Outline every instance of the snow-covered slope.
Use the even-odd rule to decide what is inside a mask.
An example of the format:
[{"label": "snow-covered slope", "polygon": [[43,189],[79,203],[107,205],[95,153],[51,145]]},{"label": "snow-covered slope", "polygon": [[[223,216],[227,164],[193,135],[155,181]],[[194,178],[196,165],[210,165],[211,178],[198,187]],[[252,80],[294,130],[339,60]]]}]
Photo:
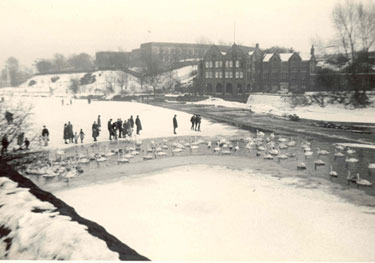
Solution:
[{"label": "snow-covered slope", "polygon": [[146,259],[109,234],[101,227],[95,223],[80,217],[73,209],[51,194],[41,190],[27,179],[19,175],[4,164],[0,164],[0,259],[11,260],[115,260],[125,259],[134,260]]},{"label": "snow-covered slope", "polygon": [[[89,73],[68,73],[55,74],[36,75],[26,81],[17,88],[1,89],[2,93],[6,91],[33,94],[43,94],[66,95],[71,92],[69,89],[72,80],[77,80],[78,84],[84,76]],[[96,71],[91,74],[91,78],[95,80],[92,83],[84,85],[80,85],[78,94],[82,95],[93,94],[91,95],[98,94],[111,93],[107,88],[111,87],[115,93],[120,93],[122,85],[124,91],[129,93],[142,92],[138,78],[122,71]]]}]

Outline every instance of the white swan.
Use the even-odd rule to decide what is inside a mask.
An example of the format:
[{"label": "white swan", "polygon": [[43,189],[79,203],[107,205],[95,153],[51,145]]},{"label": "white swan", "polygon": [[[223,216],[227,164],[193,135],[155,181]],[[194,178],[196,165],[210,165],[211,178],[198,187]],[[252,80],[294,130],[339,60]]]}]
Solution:
[{"label": "white swan", "polygon": [[320,148],[317,148],[317,152],[318,156],[321,155],[328,155],[330,152],[326,150],[320,150]]},{"label": "white swan", "polygon": [[358,185],[367,186],[372,186],[372,182],[371,184],[368,180],[362,179],[361,180],[359,173],[357,173],[356,178],[357,178],[356,182]]},{"label": "white swan", "polygon": [[118,161],[117,159],[118,164],[123,163],[129,163],[129,160],[123,156],[120,155],[120,152],[118,152]]},{"label": "white swan", "polygon": [[330,165],[330,170],[329,175],[332,177],[338,177],[338,175],[336,171],[333,171],[332,165]]},{"label": "white swan", "polygon": [[314,161],[315,170],[316,170],[318,166],[324,166],[325,164],[322,160],[318,159]]}]

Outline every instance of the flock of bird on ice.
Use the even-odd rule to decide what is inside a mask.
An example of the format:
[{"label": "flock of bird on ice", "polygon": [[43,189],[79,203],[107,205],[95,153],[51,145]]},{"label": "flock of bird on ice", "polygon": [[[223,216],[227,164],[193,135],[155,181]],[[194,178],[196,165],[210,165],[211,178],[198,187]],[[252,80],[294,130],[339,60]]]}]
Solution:
[{"label": "flock of bird on ice", "polygon": [[[61,150],[56,151],[56,157],[53,161],[51,157],[48,161],[39,161],[30,165],[27,169],[18,172],[28,175],[41,176],[48,182],[51,178],[63,178],[68,184],[70,180],[83,172],[83,166],[95,161],[99,167],[100,163],[104,163],[117,157],[117,164],[127,164],[134,156],[141,155],[143,160],[149,160],[172,155],[173,156],[188,150],[192,153],[201,147],[207,147],[211,153],[222,155],[230,155],[234,152],[238,152],[242,148],[249,151],[255,150],[257,156],[269,160],[275,160],[279,161],[294,157],[297,161],[296,169],[300,170],[304,170],[308,168],[304,162],[298,162],[298,158],[294,152],[286,152],[287,148],[297,147],[297,142],[290,138],[290,139],[280,136],[275,136],[273,132],[267,136],[262,131],[258,131],[254,137],[247,137],[243,139],[245,143],[245,147],[240,147],[239,142],[234,145],[226,138],[218,138],[214,140],[206,140],[200,139],[180,140],[176,142],[170,143],[165,139],[158,143],[152,140],[150,142],[142,152],[142,141],[137,139],[127,140],[130,144],[124,149],[111,149],[107,145],[101,146],[94,144],[91,153],[87,147],[85,153],[80,153],[76,150],[75,155],[69,156],[65,151]],[[356,151],[338,144],[334,144],[335,149],[334,160],[345,157],[346,169],[350,163],[357,163],[359,160],[353,157]],[[361,178],[359,173],[352,175],[348,169],[347,179],[348,185],[351,181],[359,186],[374,186],[368,180]],[[318,158],[323,155],[328,155],[332,153],[317,148],[314,164],[315,170],[320,166],[324,166],[325,162]],[[305,160],[314,155],[310,142],[306,141],[301,141],[300,145],[305,156]],[[330,165],[329,177],[338,177],[338,173],[332,169],[332,165]],[[369,174],[371,174],[371,170],[375,170],[375,163],[368,163]]]}]

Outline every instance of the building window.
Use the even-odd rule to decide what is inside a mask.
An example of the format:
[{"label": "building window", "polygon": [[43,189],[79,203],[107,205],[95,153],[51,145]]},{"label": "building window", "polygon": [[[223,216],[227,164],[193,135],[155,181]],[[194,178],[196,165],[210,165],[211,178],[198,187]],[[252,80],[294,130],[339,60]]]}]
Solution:
[{"label": "building window", "polygon": [[239,78],[241,78],[241,80],[244,76],[243,77],[243,72],[241,72],[243,71],[239,72]]},{"label": "building window", "polygon": [[235,62],[235,67],[239,68],[240,66],[240,62],[241,61],[237,60]]},{"label": "building window", "polygon": [[218,72],[218,78],[223,78],[223,73],[222,72]]},{"label": "building window", "polygon": [[233,72],[229,72],[229,78],[233,78]]},{"label": "building window", "polygon": [[238,79],[239,77],[239,72],[237,70],[235,73],[235,78]]},{"label": "building window", "polygon": [[234,67],[233,66],[233,61],[229,60],[225,62],[225,67],[230,68]]},{"label": "building window", "polygon": [[218,68],[222,67],[222,61],[215,61],[215,67]]},{"label": "building window", "polygon": [[205,77],[208,78],[213,78],[213,72],[205,72]]},{"label": "building window", "polygon": [[208,68],[212,68],[213,66],[213,61],[206,61],[205,63],[205,67]]}]

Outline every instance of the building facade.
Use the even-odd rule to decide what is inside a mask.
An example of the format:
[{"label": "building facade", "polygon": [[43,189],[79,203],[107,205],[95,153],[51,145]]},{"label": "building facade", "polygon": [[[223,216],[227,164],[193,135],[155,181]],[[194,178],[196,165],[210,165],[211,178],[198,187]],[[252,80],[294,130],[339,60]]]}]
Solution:
[{"label": "building facade", "polygon": [[250,92],[273,92],[284,91],[301,92],[310,90],[314,84],[312,75],[314,72],[316,63],[314,54],[314,50],[312,47],[310,55],[301,55],[295,52],[291,53],[282,53],[264,54],[259,48],[258,43],[254,48],[249,47],[234,45],[226,49],[212,45],[199,63],[198,72],[198,78],[196,86],[196,93],[200,95],[210,95],[235,100],[243,101],[247,99]]}]

